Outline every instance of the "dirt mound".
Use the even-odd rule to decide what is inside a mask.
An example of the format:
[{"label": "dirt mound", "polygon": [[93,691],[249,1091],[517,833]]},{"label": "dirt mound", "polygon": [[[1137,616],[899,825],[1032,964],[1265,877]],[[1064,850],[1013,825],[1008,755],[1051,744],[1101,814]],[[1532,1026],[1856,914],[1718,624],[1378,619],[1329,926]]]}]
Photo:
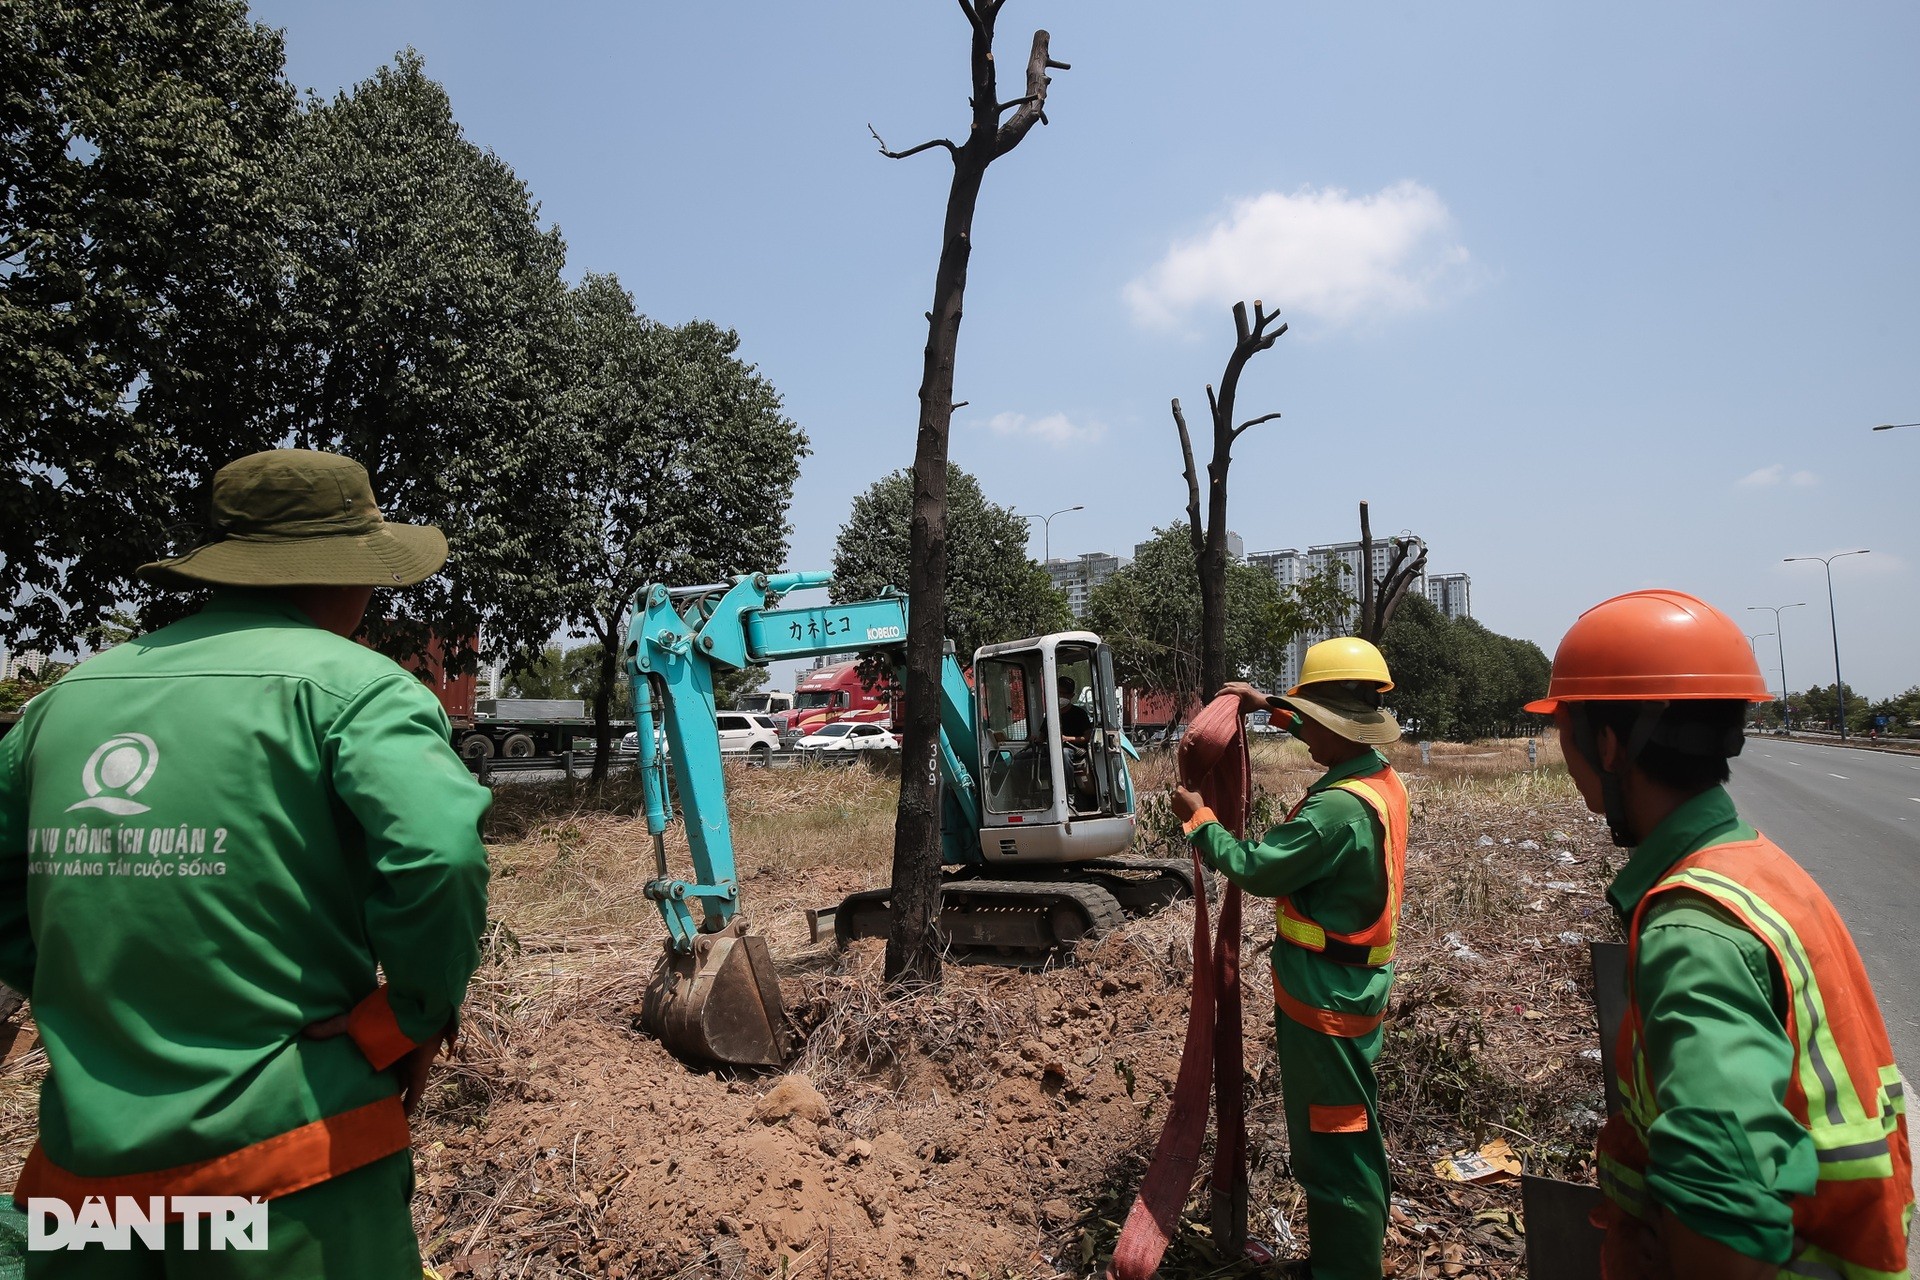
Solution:
[{"label": "dirt mound", "polygon": [[846,1278],[1020,1272],[1056,1274],[1055,1242],[1082,1217],[1085,1200],[1152,1143],[1185,1028],[1183,952],[1147,962],[1137,947],[1165,944],[1165,919],[1110,938],[1079,967],[1040,974],[956,968],[942,988],[894,1001],[872,1001],[877,943],[849,956],[845,972],[787,981],[785,994],[800,1020],[815,1027],[807,1057],[822,1073],[769,1078],[691,1071],[633,1028],[638,1005],[575,1011],[517,1057],[480,1127],[430,1121],[424,1147],[421,1226],[444,1275],[797,1276],[808,1268]]}]

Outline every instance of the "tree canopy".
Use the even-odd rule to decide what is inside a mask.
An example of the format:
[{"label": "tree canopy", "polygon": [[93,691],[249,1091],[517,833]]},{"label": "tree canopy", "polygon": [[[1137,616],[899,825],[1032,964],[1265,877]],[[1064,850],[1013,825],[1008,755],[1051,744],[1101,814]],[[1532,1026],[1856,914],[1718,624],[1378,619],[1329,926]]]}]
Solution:
[{"label": "tree canopy", "polygon": [[[1063,629],[1072,624],[1065,600],[1046,574],[1027,554],[1030,526],[1012,508],[992,504],[974,476],[950,462],[947,467],[947,532],[946,615],[948,635],[964,663],[981,646]],[[901,590],[909,579],[912,473],[903,469],[883,477],[855,499],[850,516],[839,532],[833,556],[833,599],[843,601],[871,598],[888,586]]]},{"label": "tree canopy", "polygon": [[1386,632],[1382,648],[1396,685],[1385,698],[1411,736],[1435,739],[1470,739],[1511,733],[1523,720],[1522,704],[1545,694],[1551,662],[1535,643],[1496,634],[1472,618],[1448,619],[1423,596],[1412,592],[1403,599]]},{"label": "tree canopy", "polygon": [[555,519],[543,533],[554,568],[553,591],[562,622],[597,639],[601,659],[591,695],[602,746],[595,774],[605,772],[608,722],[620,679],[616,662],[630,599],[647,582],[694,584],[721,581],[733,574],[778,569],[785,557],[789,527],[786,518],[801,459],[808,452],[806,435],[783,413],[781,399],[769,381],[738,357],[738,334],[702,320],[675,327],[653,322],[636,312],[632,298],[613,276],[588,275],[570,296],[563,434],[568,450],[564,483],[555,483]]},{"label": "tree canopy", "polygon": [[[1123,683],[1189,703],[1213,691],[1204,688],[1200,585],[1189,525],[1179,522],[1154,531],[1154,537],[1137,549],[1135,560],[1091,593],[1086,622],[1114,649],[1117,678]],[[1310,577],[1293,588],[1283,589],[1269,571],[1232,561],[1226,567],[1226,668],[1231,678],[1246,678],[1267,688],[1279,683],[1289,645],[1302,631],[1330,626],[1354,605],[1336,571]]]},{"label": "tree canopy", "polygon": [[541,644],[554,628],[549,530],[561,518],[566,442],[558,427],[566,337],[565,247],[557,230],[541,229],[536,202],[503,160],[465,138],[444,92],[410,51],[334,101],[310,105],[296,124],[278,173],[278,197],[290,268],[270,354],[269,437],[340,452],[361,460],[389,517],[441,526],[451,547],[447,572],[386,601],[384,614],[397,648],[422,643],[427,629],[453,640],[473,637],[484,624],[491,646],[524,652]]},{"label": "tree canopy", "polygon": [[249,20],[243,0],[18,0],[0,7],[0,47],[7,49],[0,115],[0,384],[0,475],[7,517],[0,525],[0,639],[48,650],[76,647],[87,628],[121,601],[144,596],[132,570],[202,523],[199,491],[215,466],[262,444],[258,382],[243,374],[274,309],[282,272],[279,214],[271,176],[296,112],[278,32]]}]

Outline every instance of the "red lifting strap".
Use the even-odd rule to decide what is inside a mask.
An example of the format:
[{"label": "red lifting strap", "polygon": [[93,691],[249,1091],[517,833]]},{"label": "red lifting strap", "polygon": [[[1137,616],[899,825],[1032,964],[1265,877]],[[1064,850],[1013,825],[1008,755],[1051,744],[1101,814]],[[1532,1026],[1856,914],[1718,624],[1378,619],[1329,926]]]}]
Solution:
[{"label": "red lifting strap", "polygon": [[[1153,1157],[1115,1247],[1107,1280],[1149,1280],[1163,1258],[1191,1189],[1205,1138],[1210,1085],[1214,1088],[1217,1132],[1211,1206],[1213,1236],[1231,1256],[1243,1250],[1247,1217],[1241,993],[1239,971],[1241,892],[1229,883],[1222,892],[1217,949],[1209,942],[1209,913],[1203,866],[1197,848],[1192,850],[1195,874],[1194,967],[1187,1032],[1172,1100]],[[1180,750],[1181,774],[1236,836],[1243,836],[1250,788],[1250,770],[1237,697],[1215,698],[1193,721]]]}]

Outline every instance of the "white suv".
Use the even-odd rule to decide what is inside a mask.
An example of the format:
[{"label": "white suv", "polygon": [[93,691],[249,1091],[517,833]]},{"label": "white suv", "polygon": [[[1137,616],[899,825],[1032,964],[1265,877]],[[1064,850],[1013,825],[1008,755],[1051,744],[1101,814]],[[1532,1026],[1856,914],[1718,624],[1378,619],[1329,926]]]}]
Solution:
[{"label": "white suv", "polygon": [[718,735],[721,752],[725,754],[747,754],[751,763],[762,765],[770,763],[772,755],[780,749],[779,731],[770,716],[758,713],[720,712],[717,716]]}]

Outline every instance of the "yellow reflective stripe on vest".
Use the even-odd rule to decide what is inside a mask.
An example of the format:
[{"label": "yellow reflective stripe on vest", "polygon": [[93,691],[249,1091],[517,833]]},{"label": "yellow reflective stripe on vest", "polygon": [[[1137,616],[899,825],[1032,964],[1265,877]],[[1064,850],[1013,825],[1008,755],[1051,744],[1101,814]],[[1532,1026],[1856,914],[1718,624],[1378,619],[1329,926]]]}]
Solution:
[{"label": "yellow reflective stripe on vest", "polygon": [[1635,1217],[1646,1218],[1650,1216],[1651,1202],[1642,1173],[1602,1152],[1597,1159],[1597,1176],[1600,1190],[1619,1207]]},{"label": "yellow reflective stripe on vest", "polygon": [[1283,911],[1278,913],[1278,927],[1282,936],[1294,944],[1316,951],[1324,951],[1326,944],[1326,936],[1323,928],[1311,920],[1291,918]]},{"label": "yellow reflective stripe on vest", "polygon": [[1781,1276],[1802,1277],[1806,1280],[1906,1280],[1910,1272],[1894,1272],[1882,1271],[1851,1263],[1815,1246],[1802,1243],[1798,1252],[1780,1269]]},{"label": "yellow reflective stripe on vest", "polygon": [[1877,1113],[1870,1117],[1863,1101],[1856,1096],[1827,1019],[1811,960],[1791,928],[1765,901],[1737,881],[1716,872],[1695,867],[1671,875],[1660,883],[1690,887],[1710,898],[1738,908],[1738,914],[1761,934],[1791,970],[1785,975],[1801,1043],[1797,1047],[1799,1082],[1807,1100],[1811,1132],[1818,1147],[1823,1125],[1839,1129],[1880,1118]]},{"label": "yellow reflective stripe on vest", "polygon": [[[1371,810],[1381,824],[1383,842],[1382,857],[1387,866],[1387,895],[1386,914],[1389,924],[1389,936],[1387,942],[1369,949],[1366,963],[1371,966],[1383,966],[1392,960],[1397,942],[1399,907],[1399,887],[1392,872],[1392,847],[1396,837],[1395,825],[1385,799],[1359,779],[1347,779],[1331,784],[1330,789],[1337,788],[1357,797]],[[1324,932],[1317,946],[1325,948]]]},{"label": "yellow reflective stripe on vest", "polygon": [[1886,1102],[1885,1111],[1886,1125],[1889,1132],[1895,1127],[1895,1118],[1906,1114],[1906,1102],[1904,1096],[1904,1083],[1897,1066],[1891,1065],[1880,1068],[1879,1073],[1882,1095]]}]

